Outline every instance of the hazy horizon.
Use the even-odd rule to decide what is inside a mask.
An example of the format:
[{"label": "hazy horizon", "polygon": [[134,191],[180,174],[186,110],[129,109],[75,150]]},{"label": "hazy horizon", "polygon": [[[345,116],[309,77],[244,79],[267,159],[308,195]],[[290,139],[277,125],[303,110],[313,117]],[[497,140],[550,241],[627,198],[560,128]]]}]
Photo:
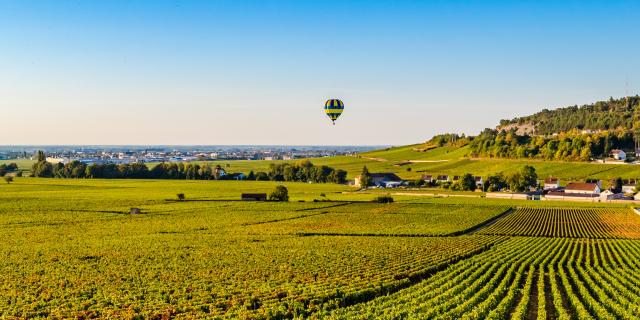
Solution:
[{"label": "hazy horizon", "polygon": [[[640,46],[634,41],[640,22],[636,17],[640,4],[632,1],[542,1],[513,3],[508,1],[413,2],[331,1],[108,1],[96,2],[56,1],[9,1],[0,3],[0,103],[3,116],[0,126],[0,145],[294,145],[375,146],[414,144],[441,132],[477,133],[487,127],[495,127],[500,119],[530,114],[543,109],[583,104],[638,93],[640,61],[636,56]],[[346,110],[333,127],[323,111],[324,102],[331,97],[344,100]]]}]

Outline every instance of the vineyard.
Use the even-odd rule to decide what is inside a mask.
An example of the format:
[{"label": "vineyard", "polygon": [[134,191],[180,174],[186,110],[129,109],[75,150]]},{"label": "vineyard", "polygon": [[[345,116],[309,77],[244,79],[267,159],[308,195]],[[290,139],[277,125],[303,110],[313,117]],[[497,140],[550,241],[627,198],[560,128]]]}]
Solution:
[{"label": "vineyard", "polygon": [[471,258],[452,265],[446,270],[410,288],[358,305],[337,310],[322,316],[335,319],[392,319],[411,318],[416,314],[420,318],[449,319],[609,319],[637,319],[640,315],[640,306],[638,302],[640,291],[640,278],[638,272],[640,257],[640,244],[634,241],[619,240],[541,238],[529,238],[515,237]]},{"label": "vineyard", "polygon": [[302,235],[378,235],[401,236],[431,236],[457,234],[482,224],[498,216],[508,210],[507,206],[435,204],[427,203],[398,203],[382,206],[371,203],[354,203],[352,204],[320,210],[321,214],[317,214],[304,219],[296,219],[276,224],[263,225],[260,229],[274,233],[294,233]]},{"label": "vineyard", "polygon": [[[0,301],[0,318],[174,318],[284,319],[297,318],[366,319],[430,318],[437,319],[571,319],[578,318],[631,319],[640,317],[640,240],[640,216],[626,207],[556,207],[554,203],[532,203],[531,207],[513,207],[517,202],[470,198],[408,198],[392,204],[381,204],[349,199],[340,186],[287,183],[294,201],[288,203],[232,201],[244,189],[271,190],[276,184],[271,182],[242,184],[199,181],[161,181],[43,180],[23,178],[10,185],[0,185]],[[186,193],[190,201],[174,201],[176,190]],[[143,215],[126,214],[131,207],[140,207]],[[336,197],[342,201],[308,201],[314,199]]]},{"label": "vineyard", "polygon": [[490,227],[483,230],[482,234],[550,237],[583,238],[640,238],[640,216],[628,209],[594,209],[572,208],[519,208],[512,214],[498,221]]}]

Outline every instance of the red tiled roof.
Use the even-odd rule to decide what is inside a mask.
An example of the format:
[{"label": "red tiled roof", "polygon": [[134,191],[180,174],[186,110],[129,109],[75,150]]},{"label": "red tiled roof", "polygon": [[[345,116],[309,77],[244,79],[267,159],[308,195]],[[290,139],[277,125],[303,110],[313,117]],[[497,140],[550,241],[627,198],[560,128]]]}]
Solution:
[{"label": "red tiled roof", "polygon": [[564,189],[566,190],[570,190],[589,191],[593,191],[597,186],[597,184],[593,183],[571,183]]}]

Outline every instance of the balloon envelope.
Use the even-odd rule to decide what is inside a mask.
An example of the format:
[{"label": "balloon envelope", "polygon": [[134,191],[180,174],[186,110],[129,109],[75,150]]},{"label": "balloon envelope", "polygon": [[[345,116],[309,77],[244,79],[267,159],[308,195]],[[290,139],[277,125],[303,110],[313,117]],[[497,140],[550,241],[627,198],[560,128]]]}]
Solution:
[{"label": "balloon envelope", "polygon": [[335,120],[342,114],[344,107],[344,105],[342,101],[338,99],[329,99],[325,104],[325,112],[327,115],[334,123],[335,125]]}]

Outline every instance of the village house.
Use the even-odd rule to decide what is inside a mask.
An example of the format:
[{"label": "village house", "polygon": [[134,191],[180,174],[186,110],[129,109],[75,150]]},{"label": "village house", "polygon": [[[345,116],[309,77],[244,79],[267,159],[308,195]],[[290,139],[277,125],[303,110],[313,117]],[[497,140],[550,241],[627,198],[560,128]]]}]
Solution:
[{"label": "village house", "polygon": [[574,194],[599,195],[601,191],[599,185],[595,183],[569,183],[566,187],[564,192],[568,194]]},{"label": "village house", "polygon": [[434,181],[434,179],[433,175],[423,175],[422,178],[422,180],[428,183],[430,183]]},{"label": "village house", "polygon": [[560,188],[560,179],[558,178],[549,177],[544,180],[544,185],[543,189],[546,190],[554,190]]},{"label": "village house", "polygon": [[449,182],[451,181],[449,176],[447,175],[438,175],[436,179],[437,182],[440,183],[444,183]]},{"label": "village house", "polygon": [[622,185],[622,193],[627,194],[631,194],[635,193],[636,187],[636,182],[628,182]]},{"label": "village house", "polygon": [[482,189],[483,189],[484,183],[483,178],[480,176],[475,176],[474,178],[476,185],[477,188]]},{"label": "village house", "polygon": [[624,194],[620,193],[614,193],[614,192],[610,190],[606,190],[600,193],[600,197],[601,201],[614,200],[616,200],[624,198]]},{"label": "village house", "polygon": [[[402,184],[403,180],[394,173],[370,173],[371,181],[371,185],[378,187],[396,187]],[[359,175],[354,181],[354,186],[359,187],[361,186],[361,179]]]},{"label": "village house", "polygon": [[623,161],[626,160],[626,154],[623,150],[615,149],[613,150],[611,150],[611,154],[614,159]]}]

